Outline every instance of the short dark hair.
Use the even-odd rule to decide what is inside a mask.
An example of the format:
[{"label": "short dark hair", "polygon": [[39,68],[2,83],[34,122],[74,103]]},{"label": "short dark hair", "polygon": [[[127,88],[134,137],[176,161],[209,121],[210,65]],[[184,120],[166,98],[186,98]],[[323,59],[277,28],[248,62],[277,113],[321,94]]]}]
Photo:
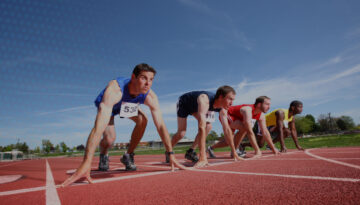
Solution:
[{"label": "short dark hair", "polygon": [[236,94],[235,90],[230,86],[226,85],[219,87],[216,92],[215,99],[217,99],[221,96],[225,97],[228,93],[233,92],[235,94]]},{"label": "short dark hair", "polygon": [[303,103],[301,101],[295,100],[291,102],[289,108],[289,110],[293,111],[292,109],[293,105],[294,107],[298,107],[299,105],[303,105]]},{"label": "short dark hair", "polygon": [[260,103],[262,103],[266,100],[264,99],[270,99],[268,100],[272,99],[266,96],[258,96],[260,97],[256,98],[256,100],[254,104],[255,106]]},{"label": "short dark hair", "polygon": [[155,76],[156,72],[156,70],[152,67],[149,65],[145,63],[141,63],[141,64],[136,65],[133,71],[133,75],[134,73],[135,77],[138,77],[139,74],[144,71],[151,72],[153,72]]}]

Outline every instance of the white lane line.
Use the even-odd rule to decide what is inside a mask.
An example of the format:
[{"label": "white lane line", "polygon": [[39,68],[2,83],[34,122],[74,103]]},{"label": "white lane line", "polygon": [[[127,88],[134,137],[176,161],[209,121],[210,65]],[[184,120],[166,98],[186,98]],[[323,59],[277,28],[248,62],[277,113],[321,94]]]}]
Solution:
[{"label": "white lane line", "polygon": [[[131,178],[146,177],[144,176],[158,175],[162,174],[171,173],[171,171],[157,171],[159,172],[155,172],[146,174],[133,175],[120,177],[112,178],[107,178],[107,180],[95,180],[96,183],[99,183],[108,181],[112,181],[112,179],[117,180],[121,180]],[[45,187],[36,187],[34,188],[22,189],[10,191],[0,192],[0,196],[3,196],[15,194],[32,192],[37,191],[45,190]],[[210,166],[216,166],[221,165],[234,163],[234,161],[224,162],[211,164]],[[295,151],[293,152],[289,152],[284,154],[278,155],[280,156],[303,152],[301,151]],[[75,183],[70,186],[86,185],[89,184],[86,182],[82,182],[84,183]],[[268,155],[266,156],[262,156],[261,158],[276,157],[275,155]],[[192,170],[198,171],[198,169],[188,167]],[[252,159],[253,160],[260,160],[260,158],[257,158],[256,159]],[[61,185],[56,185],[57,189]],[[250,158],[245,160],[246,161],[252,158]],[[255,175],[254,173],[250,173],[250,174]],[[157,162],[155,163],[159,164],[161,163]],[[81,161],[83,160],[78,160]],[[165,167],[168,168],[170,167]]]},{"label": "white lane line", "polygon": [[3,175],[5,176],[0,176],[0,184],[2,184],[16,181],[22,177],[22,175]]},{"label": "white lane line", "polygon": [[0,196],[4,196],[16,194],[26,193],[30,192],[39,191],[45,190],[45,189],[44,185],[43,187],[39,187],[31,188],[23,189],[8,191],[0,192]]},{"label": "white lane line", "polygon": [[334,181],[354,182],[360,182],[360,179],[346,178],[325,177],[313,176],[292,175],[278,174],[259,173],[243,172],[225,171],[211,170],[195,169],[197,170],[193,169],[193,171],[202,172],[216,173],[225,174],[230,174],[245,175],[264,176],[268,176],[283,177],[287,178],[306,179],[327,180]]},{"label": "white lane line", "polygon": [[59,205],[61,204],[56,188],[53,176],[51,170],[51,169],[47,160],[46,161],[46,205]]},{"label": "white lane line", "polygon": [[[338,164],[345,166],[351,167],[353,168],[360,169],[360,166],[352,164],[339,161],[338,161],[331,159],[326,158],[316,155],[312,153],[310,153],[310,152],[308,149],[306,150],[305,151],[306,154],[315,158],[319,159],[333,163]],[[312,149],[310,150],[314,150],[316,149]]]},{"label": "white lane line", "polygon": [[149,176],[165,174],[171,173],[173,171],[158,171],[156,172],[146,173],[142,174],[132,175],[117,177],[111,178],[107,178],[96,180],[94,180],[94,183],[100,183],[112,181],[117,181],[127,179],[137,178]]}]

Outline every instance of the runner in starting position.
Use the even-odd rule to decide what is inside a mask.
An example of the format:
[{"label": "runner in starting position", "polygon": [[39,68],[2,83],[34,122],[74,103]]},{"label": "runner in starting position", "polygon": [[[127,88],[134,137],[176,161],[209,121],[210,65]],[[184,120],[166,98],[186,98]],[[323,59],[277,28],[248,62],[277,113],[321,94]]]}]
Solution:
[{"label": "runner in starting position", "polygon": [[101,149],[99,166],[99,170],[109,170],[109,160],[107,154],[108,150],[112,145],[116,137],[114,123],[114,117],[119,114],[122,117],[127,117],[136,123],[135,127],[132,133],[129,147],[126,153],[122,156],[121,161],[126,167],[126,170],[137,170],[134,161],[134,151],[144,134],[147,123],[147,117],[143,111],[139,108],[139,104],[146,104],[150,109],[154,123],[161,138],[165,146],[170,159],[171,168],[174,170],[174,165],[182,169],[187,169],[176,161],[172,148],[168,131],[163,120],[161,110],[160,110],[157,96],[151,88],[156,71],[150,66],[144,63],[136,66],[133,71],[131,79],[120,77],[115,80],[110,81],[108,85],[99,95],[95,100],[95,104],[98,110],[94,126],[90,133],[87,142],[85,155],[83,160],[79,167],[73,175],[63,182],[62,187],[64,187],[84,176],[89,183],[93,183],[90,174],[92,161],[96,147],[100,144]]},{"label": "runner in starting position", "polygon": [[[246,134],[249,137],[251,145],[255,150],[255,156],[253,157],[258,157],[262,154],[257,143],[253,129],[256,120],[257,120],[261,128],[266,128],[265,116],[264,113],[268,111],[270,107],[270,98],[266,96],[261,96],[256,99],[255,104],[247,104],[232,106],[228,109],[228,118],[223,120],[220,118],[223,125],[224,121],[230,124],[231,130],[232,128],[232,133],[238,130],[233,140],[234,140],[235,147],[238,147]],[[214,145],[207,148],[210,158],[214,158],[216,157],[213,150],[217,148],[224,147],[228,146],[228,144],[224,139]],[[267,129],[263,129],[263,136],[265,136],[265,139],[269,144],[275,155],[279,153],[272,142],[270,134]],[[237,151],[238,156],[243,153]],[[227,134],[224,132],[225,138]]]},{"label": "runner in starting position", "polygon": [[[179,97],[177,114],[178,128],[177,132],[172,139],[172,146],[175,146],[179,140],[185,136],[187,124],[187,117],[190,115],[194,116],[198,122],[198,133],[192,146],[186,153],[184,157],[196,163],[194,167],[202,167],[208,165],[206,154],[206,137],[213,127],[211,123],[215,121],[215,112],[219,112],[220,118],[227,119],[227,109],[231,106],[236,94],[235,90],[231,87],[226,85],[219,88],[216,92],[216,94],[205,91],[195,91],[186,93]],[[231,130],[226,121],[223,125],[224,132],[228,134],[226,139],[232,149],[234,158],[236,160],[242,160],[235,152],[235,148],[233,143]],[[199,145],[200,153],[200,159],[198,158],[196,153],[194,150],[198,144]],[[168,154],[166,154],[167,162],[168,160]]]}]

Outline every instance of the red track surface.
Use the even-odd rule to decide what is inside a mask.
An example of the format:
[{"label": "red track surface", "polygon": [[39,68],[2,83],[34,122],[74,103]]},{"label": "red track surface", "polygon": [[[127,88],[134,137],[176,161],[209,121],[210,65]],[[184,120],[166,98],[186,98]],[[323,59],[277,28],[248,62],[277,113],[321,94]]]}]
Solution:
[{"label": "red track surface", "polygon": [[[360,204],[360,147],[350,147],[348,148],[327,148],[308,150],[313,156],[301,151],[291,150],[286,154],[275,156],[266,151],[261,158],[235,162],[231,160],[228,153],[217,153],[218,158],[209,160],[211,166],[191,171],[183,171],[169,172],[169,167],[161,163],[164,159],[163,155],[143,156],[136,155],[135,160],[139,171],[131,172],[125,172],[124,167],[119,161],[119,157],[111,157],[111,171],[105,172],[92,171],[92,176],[96,183],[90,185],[80,181],[72,186],[56,189],[49,182],[59,185],[69,176],[69,172],[77,168],[83,158],[57,158],[47,159],[51,169],[46,171],[46,160],[35,160],[0,163],[0,176],[13,175],[23,175],[22,179],[0,185],[0,204],[45,204],[55,202],[63,204]],[[95,158],[93,164],[95,170],[99,159]],[[48,173],[52,173],[54,180],[45,180],[50,177]],[[183,155],[177,155],[178,160],[183,161]],[[184,161],[185,166],[192,164]],[[51,193],[52,186],[55,191]]]}]

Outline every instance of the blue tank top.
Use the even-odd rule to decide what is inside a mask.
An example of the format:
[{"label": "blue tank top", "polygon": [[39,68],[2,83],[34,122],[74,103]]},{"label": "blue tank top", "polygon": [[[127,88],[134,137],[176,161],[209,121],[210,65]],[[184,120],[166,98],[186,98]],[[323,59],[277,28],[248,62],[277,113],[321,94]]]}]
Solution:
[{"label": "blue tank top", "polygon": [[[144,104],[144,102],[149,92],[149,91],[145,94],[139,94],[138,96],[134,97],[131,96],[129,92],[128,85],[130,81],[130,78],[118,77],[116,80],[120,88],[121,88],[122,96],[121,100],[116,104],[113,107],[112,116],[116,115],[120,113],[120,110],[122,102],[127,102]],[[106,88],[102,90],[102,91],[97,97],[94,102],[97,108],[98,108],[102,100]]]},{"label": "blue tank top", "polygon": [[184,109],[190,114],[197,112],[198,112],[198,104],[197,100],[200,95],[202,94],[206,94],[209,98],[209,111],[213,111],[218,112],[222,109],[215,109],[213,106],[215,99],[215,94],[211,92],[205,91],[194,91],[183,94],[179,99],[179,106],[180,106]]}]

